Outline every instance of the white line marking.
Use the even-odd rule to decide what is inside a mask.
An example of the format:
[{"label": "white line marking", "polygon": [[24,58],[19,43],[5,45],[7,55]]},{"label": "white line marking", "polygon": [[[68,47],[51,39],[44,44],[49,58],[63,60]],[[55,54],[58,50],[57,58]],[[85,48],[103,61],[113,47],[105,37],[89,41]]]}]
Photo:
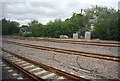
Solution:
[{"label": "white line marking", "polygon": [[46,75],[41,77],[41,78],[46,79],[50,77],[57,75],[53,73],[50,74]]},{"label": "white line marking", "polygon": [[15,62],[19,61],[23,61],[20,59],[14,59],[13,61]]},{"label": "white line marking", "polygon": [[22,67],[25,69],[33,67],[36,67],[33,65],[29,65],[31,66]]},{"label": "white line marking", "polygon": [[31,63],[26,63],[24,64],[19,64],[20,66],[29,65]]},{"label": "white line marking", "polygon": [[37,75],[41,75],[40,74],[48,72],[49,71],[42,70],[44,71],[41,71],[33,74]]},{"label": "white line marking", "polygon": [[19,62],[14,62],[17,64],[24,63],[26,61],[21,61]]},{"label": "white line marking", "polygon": [[4,68],[9,69],[11,67],[6,67]]},{"label": "white line marking", "polygon": [[11,74],[14,76],[15,76],[19,75],[16,73]]},{"label": "white line marking", "polygon": [[16,78],[19,80],[24,79],[21,77]]},{"label": "white line marking", "polygon": [[8,70],[8,72],[12,72],[14,70]]},{"label": "white line marking", "polygon": [[62,71],[65,71],[63,68]]},{"label": "white line marking", "polygon": [[79,77],[85,78],[85,76],[81,76]]},{"label": "white line marking", "polygon": [[71,72],[69,73],[73,74],[75,73]]},{"label": "white line marking", "polygon": [[37,67],[37,68],[30,69],[29,72],[42,69],[42,68]]},{"label": "white line marking", "polygon": [[56,78],[59,79],[66,79],[63,77],[58,77],[60,78]]},{"label": "white line marking", "polygon": [[4,64],[2,64],[2,66],[7,66]]}]

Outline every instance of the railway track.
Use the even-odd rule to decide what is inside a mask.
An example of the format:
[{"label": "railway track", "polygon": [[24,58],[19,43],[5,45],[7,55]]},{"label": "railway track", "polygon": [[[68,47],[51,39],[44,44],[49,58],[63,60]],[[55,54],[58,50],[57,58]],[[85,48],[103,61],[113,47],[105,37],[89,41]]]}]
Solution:
[{"label": "railway track", "polygon": [[14,81],[24,81],[22,80],[27,81],[32,81],[32,79],[31,79],[20,71],[14,67],[4,60],[2,60],[2,66],[1,64],[2,68],[2,81],[9,81],[7,80]]},{"label": "railway track", "polygon": [[112,47],[120,47],[120,43],[118,42],[110,42],[112,43],[108,42],[100,42],[86,41],[81,41],[67,40],[62,40],[48,39],[43,39],[33,38],[19,37],[9,37],[7,38],[12,38],[16,39],[25,40],[38,41],[43,41],[50,42],[63,43],[75,44],[86,45],[99,46]]},{"label": "railway track", "polygon": [[20,43],[16,42],[8,41],[3,41],[4,43],[13,44],[26,47],[37,49],[42,50],[51,51],[61,53],[73,55],[77,55],[87,57],[98,59],[106,60],[109,61],[120,62],[120,57],[116,56],[105,55],[101,54],[93,53],[83,52],[71,50],[57,48],[42,46],[35,45],[29,44]]},{"label": "railway track", "polygon": [[2,48],[4,55],[3,53],[2,59],[8,63],[16,68],[27,76],[34,81],[47,81],[45,80],[50,81],[55,81],[59,80],[58,81],[62,80],[73,81],[90,81],[90,80],[82,78],[83,77],[80,77],[64,72],[54,68],[48,66],[41,63],[39,63],[37,62],[26,58],[18,55],[18,54],[13,53],[3,48]]}]

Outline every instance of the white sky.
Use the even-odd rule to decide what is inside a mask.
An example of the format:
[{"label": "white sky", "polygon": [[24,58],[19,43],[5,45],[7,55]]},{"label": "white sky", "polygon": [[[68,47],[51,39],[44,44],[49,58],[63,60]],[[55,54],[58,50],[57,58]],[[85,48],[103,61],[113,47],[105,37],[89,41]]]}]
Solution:
[{"label": "white sky", "polygon": [[1,11],[0,16],[2,13],[2,17],[0,18],[4,18],[17,21],[22,25],[22,24],[26,24],[30,21],[32,20],[30,19],[36,19],[40,22],[44,24],[52,20],[52,21],[57,18],[59,18],[63,20],[72,16],[72,13],[75,12],[80,13],[80,10],[83,9],[90,8],[92,4],[93,5],[98,5],[102,6],[111,7],[117,9],[118,9],[118,4],[119,0],[1,0],[0,7],[0,13]]}]

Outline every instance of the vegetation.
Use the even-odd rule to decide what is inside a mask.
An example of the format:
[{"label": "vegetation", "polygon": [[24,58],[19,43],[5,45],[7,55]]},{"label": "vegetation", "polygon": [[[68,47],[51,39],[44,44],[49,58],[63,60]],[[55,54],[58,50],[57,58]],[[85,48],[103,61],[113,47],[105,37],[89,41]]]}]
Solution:
[{"label": "vegetation", "polygon": [[36,21],[38,20],[33,20],[30,22],[28,23],[32,25],[29,26],[30,31],[32,32],[32,36],[36,36],[47,37],[53,37],[55,38],[60,36],[58,35],[69,35],[67,36],[72,37],[72,34],[77,32],[77,31],[82,33],[82,36],[85,31],[84,29],[86,24],[87,22],[88,24],[88,21],[86,17],[87,16],[80,15],[82,14],[73,13],[72,17],[68,19],[67,19],[64,21],[63,21],[60,19],[55,19],[52,23],[52,21],[49,22],[45,25],[40,24],[42,23],[37,23],[37,24],[32,22]]},{"label": "vegetation", "polygon": [[[45,25],[42,24],[37,21],[39,20],[30,20],[32,21],[28,23],[28,27],[27,25],[22,25],[22,27],[27,27],[31,33],[27,34],[24,35],[26,36],[43,37],[51,37],[56,38],[60,36],[58,35],[69,35],[67,36],[72,37],[72,34],[77,32],[78,34],[79,32],[80,36],[84,36],[84,33],[87,31],[91,31],[93,39],[94,38],[106,39],[111,40],[119,40],[120,38],[120,34],[118,30],[120,29],[120,26],[117,26],[120,24],[119,17],[120,19],[119,13],[120,15],[119,11],[116,10],[112,8],[103,7],[99,6],[94,6],[91,8],[89,8],[83,11],[85,12],[84,14],[78,13],[73,13],[71,17],[66,19],[63,21],[60,19],[55,19],[54,21],[50,21]],[[7,21],[6,19],[2,19],[3,28],[3,35],[9,35],[13,34],[18,33],[19,29],[19,27],[18,29],[19,23],[11,21]],[[91,24],[95,25],[94,26],[91,30]],[[94,22],[90,22],[93,18]]]},{"label": "vegetation", "polygon": [[15,21],[5,20],[7,19],[2,19],[0,22],[2,22],[2,35],[14,35],[18,33],[19,33],[19,23]]},{"label": "vegetation", "polygon": [[102,7],[94,6],[93,8],[89,9],[87,9],[86,13],[92,17],[93,18],[97,17],[95,18],[97,18],[97,22],[93,24],[95,25],[93,26],[95,26],[93,31],[92,32],[92,36],[95,38],[106,39],[115,40],[119,40],[120,38],[120,34],[118,30],[120,29],[120,26],[118,26],[118,13],[119,15],[118,11],[115,10],[111,8],[109,9],[106,7]]}]

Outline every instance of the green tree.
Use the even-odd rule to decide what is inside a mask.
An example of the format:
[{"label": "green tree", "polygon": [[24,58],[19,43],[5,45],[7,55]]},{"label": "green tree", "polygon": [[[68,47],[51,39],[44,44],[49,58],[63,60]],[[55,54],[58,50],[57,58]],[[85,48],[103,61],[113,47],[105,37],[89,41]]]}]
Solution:
[{"label": "green tree", "polygon": [[1,20],[2,22],[2,35],[12,35],[20,33],[19,32],[19,26],[20,24],[18,22],[14,21],[6,20],[5,18]]},{"label": "green tree", "polygon": [[72,37],[72,34],[78,32],[80,33],[80,35],[84,36],[85,31],[87,31],[91,30],[91,26],[90,28],[91,22],[88,21],[92,19],[95,21],[91,23],[95,24],[94,25],[94,27],[92,31],[92,37],[96,38],[105,39],[118,40],[120,36],[119,32],[118,31],[120,28],[118,25],[119,23],[118,18],[120,18],[120,16],[118,16],[119,12],[114,9],[105,7],[97,6],[92,6],[94,7],[85,10],[85,14],[75,13],[73,13],[71,17],[66,19],[67,20],[63,21],[60,19],[56,19],[53,21],[48,22],[46,25],[44,25],[38,22],[38,20],[32,20],[32,21],[28,23],[30,31],[32,32],[32,36],[36,36],[49,37],[53,37],[55,38],[60,36],[58,35],[69,35],[67,36]]},{"label": "green tree", "polygon": [[38,20],[34,20],[36,19],[32,20],[28,23],[29,27],[30,27],[34,25],[38,24]]},{"label": "green tree", "polygon": [[118,22],[118,13],[115,9],[111,8],[104,7],[98,6],[94,6],[90,9],[88,9],[84,12],[86,12],[86,16],[87,14],[89,18],[92,19],[96,19],[96,22],[94,24],[94,28],[92,32],[92,36],[95,38],[106,39],[114,40],[118,40],[120,36],[118,30],[119,29]]},{"label": "green tree", "polygon": [[20,27],[25,28],[29,27],[27,26],[29,25],[23,25]]}]

